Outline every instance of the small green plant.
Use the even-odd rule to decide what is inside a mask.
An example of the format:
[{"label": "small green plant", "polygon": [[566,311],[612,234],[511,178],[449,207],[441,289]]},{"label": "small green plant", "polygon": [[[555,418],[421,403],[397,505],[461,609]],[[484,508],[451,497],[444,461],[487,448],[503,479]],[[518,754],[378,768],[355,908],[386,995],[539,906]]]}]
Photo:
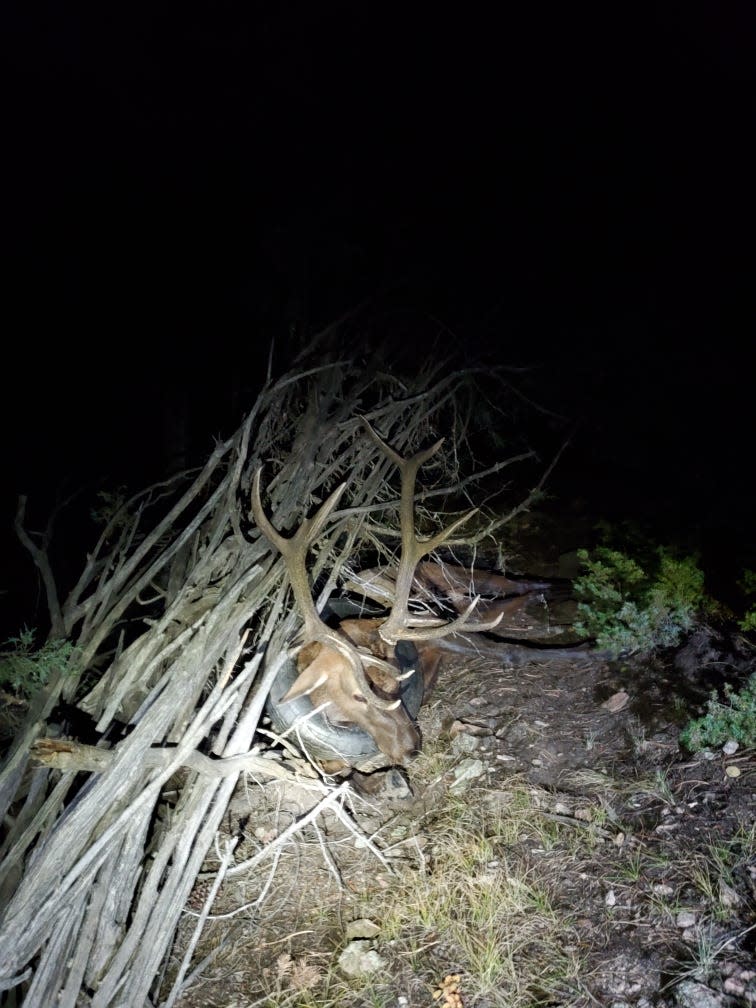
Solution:
[{"label": "small green plant", "polygon": [[707,702],[707,713],[700,718],[690,722],[680,733],[680,739],[689,750],[696,752],[708,746],[719,746],[730,740],[734,740],[744,747],[756,746],[756,672],[748,678],[742,689],[738,693],[729,683],[724,686],[725,702],[720,701],[715,690]]},{"label": "small green plant", "polygon": [[594,639],[598,647],[609,651],[613,657],[638,652],[649,652],[659,647],[673,646],[678,643],[682,634],[691,627],[697,614],[711,605],[704,591],[704,576],[693,557],[676,558],[664,547],[657,548],[648,567],[641,567],[637,561],[625,553],[607,546],[599,546],[594,551],[580,550],[578,555],[585,571],[576,581],[574,587],[578,600],[578,618],[574,629],[584,637]]},{"label": "small green plant", "polygon": [[[756,596],[756,571],[747,569],[743,573],[743,578],[737,583],[744,595],[752,599]],[[745,632],[756,631],[756,601],[752,601],[739,624],[740,629]]]},{"label": "small green plant", "polygon": [[24,628],[18,636],[5,641],[0,652],[0,689],[8,690],[20,698],[27,699],[39,689],[46,685],[54,673],[67,670],[70,666],[70,661],[75,649],[73,644],[66,640],[58,640],[48,641],[36,650],[34,646],[34,630]]}]

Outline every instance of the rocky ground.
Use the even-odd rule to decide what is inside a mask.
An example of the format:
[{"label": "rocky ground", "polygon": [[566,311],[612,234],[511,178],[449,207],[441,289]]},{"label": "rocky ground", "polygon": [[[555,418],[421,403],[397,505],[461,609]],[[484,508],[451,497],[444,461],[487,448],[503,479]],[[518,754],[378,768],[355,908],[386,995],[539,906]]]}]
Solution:
[{"label": "rocky ground", "polygon": [[[504,649],[500,661],[449,656],[433,695],[420,714],[424,751],[407,771],[388,770],[346,782],[320,780],[304,761],[288,761],[298,774],[298,783],[247,781],[238,791],[227,816],[228,837],[238,840],[228,871],[199,937],[191,974],[177,1003],[183,1008],[250,1008],[254,1005],[445,1006],[512,1008],[537,1005],[684,1008],[737,1008],[756,1004],[756,754],[752,751],[686,753],[678,743],[679,730],[706,696],[713,672],[749,659],[750,651],[726,633],[702,627],[680,649],[645,661],[611,662],[586,652]],[[217,857],[195,889],[181,928],[170,975],[187,947],[218,869]],[[564,557],[558,565],[531,574],[564,574]]]}]

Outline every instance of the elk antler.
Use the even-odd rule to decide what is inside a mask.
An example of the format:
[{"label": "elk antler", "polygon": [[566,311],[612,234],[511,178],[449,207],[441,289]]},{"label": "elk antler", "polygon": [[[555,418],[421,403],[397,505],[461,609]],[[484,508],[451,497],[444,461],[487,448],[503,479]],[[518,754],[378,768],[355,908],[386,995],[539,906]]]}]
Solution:
[{"label": "elk antler", "polygon": [[[254,476],[251,504],[254,519],[260,530],[283,557],[289,577],[295,601],[304,621],[303,641],[307,644],[317,642],[339,653],[349,664],[358,690],[368,705],[387,711],[397,708],[402,700],[386,701],[378,697],[371,688],[364,670],[363,661],[359,651],[343,636],[329,627],[320,617],[311,594],[306,565],[307,552],[322,530],[345,490],[347,484],[343,483],[336,488],[311,518],[305,518],[293,536],[287,539],[279,534],[268,519],[263,510],[260,493],[261,467]],[[311,664],[312,671],[308,679],[306,670],[297,695],[310,692],[325,684],[329,678],[326,661]],[[368,663],[390,671],[395,681],[403,678],[392,665],[370,655]]]},{"label": "elk antler", "polygon": [[457,529],[478,511],[473,509],[427,540],[419,541],[414,526],[414,497],[417,472],[441,447],[444,439],[408,458],[401,456],[380,437],[368,421],[364,420],[368,433],[380,449],[399,469],[401,477],[400,523],[401,535],[401,553],[396,579],[395,599],[389,616],[379,629],[380,636],[387,644],[394,644],[401,639],[425,640],[438,638],[464,630],[473,632],[493,629],[502,620],[503,612],[493,621],[470,623],[470,617],[481,596],[476,596],[458,618],[439,626],[437,621],[432,621],[435,625],[429,626],[427,619],[411,617],[408,610],[409,599],[417,565],[421,558],[448,540]]}]

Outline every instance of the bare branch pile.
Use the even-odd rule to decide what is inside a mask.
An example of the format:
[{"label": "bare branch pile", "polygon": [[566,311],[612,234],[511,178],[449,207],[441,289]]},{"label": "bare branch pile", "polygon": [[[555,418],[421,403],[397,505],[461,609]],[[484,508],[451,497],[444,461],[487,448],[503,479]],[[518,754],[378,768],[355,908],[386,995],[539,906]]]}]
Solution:
[{"label": "bare branch pile", "polygon": [[[399,500],[391,451],[410,458],[447,433],[449,449],[436,450],[418,501],[420,519],[433,529],[432,500],[467,511],[473,473],[459,473],[456,453],[466,453],[465,435],[481,394],[472,374],[430,362],[413,376],[402,375],[380,354],[356,364],[316,340],[282,379],[268,381],[238,431],[216,447],[201,472],[185,474],[135,495],[111,516],[69,596],[59,599],[47,556],[26,535],[22,505],[16,524],[45,580],[54,637],[69,639],[76,646],[69,666],[37,697],[0,773],[0,804],[5,822],[0,859],[0,988],[28,1008],[89,1005],[93,1008],[170,1004],[176,992],[159,995],[159,978],[187,897],[214,840],[240,772],[272,777],[289,773],[257,736],[266,696],[296,636],[298,618],[288,604],[289,581],[283,560],[257,526],[251,513],[254,474],[264,466],[269,510],[279,529],[293,530],[344,481],[344,495],[312,547],[310,571],[322,604],[361,552],[389,560],[397,551]],[[49,738],[48,721],[62,699],[92,717],[94,740],[89,752],[75,740]],[[533,457],[526,449],[478,468],[489,481],[514,461]],[[503,519],[480,522],[467,541],[489,537]],[[366,431],[366,420],[394,447],[383,451]],[[179,791],[167,814],[163,795],[169,780]]]}]

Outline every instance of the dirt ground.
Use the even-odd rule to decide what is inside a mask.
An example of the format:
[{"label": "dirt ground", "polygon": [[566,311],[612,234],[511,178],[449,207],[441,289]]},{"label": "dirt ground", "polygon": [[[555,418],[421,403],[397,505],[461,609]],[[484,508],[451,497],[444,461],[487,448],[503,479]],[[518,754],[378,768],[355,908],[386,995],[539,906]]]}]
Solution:
[{"label": "dirt ground", "polygon": [[[611,662],[589,653],[503,647],[500,661],[448,655],[434,694],[420,712],[424,751],[406,771],[385,770],[363,780],[321,782],[304,762],[290,761],[299,783],[245,781],[227,815],[228,837],[238,839],[232,863],[204,924],[178,1005],[182,1008],[250,1008],[254,1005],[442,1006],[492,1008],[534,1005],[735,1008],[756,1004],[756,753],[752,751],[686,753],[678,744],[679,730],[706,698],[713,670],[728,661],[729,640],[704,627],[682,649],[645,661]],[[191,895],[166,980],[174,977],[218,869],[215,858]],[[520,911],[508,906],[516,873],[539,898]],[[493,933],[487,960],[466,941],[476,930]],[[529,572],[544,576],[562,573],[566,559],[558,562]],[[289,828],[293,835],[265,856],[265,846]],[[326,804],[310,824],[301,825],[303,815],[323,800]],[[344,958],[350,950],[363,958],[355,969]],[[541,935],[527,931],[535,920],[544,920]],[[507,913],[517,925],[507,932]]]}]

